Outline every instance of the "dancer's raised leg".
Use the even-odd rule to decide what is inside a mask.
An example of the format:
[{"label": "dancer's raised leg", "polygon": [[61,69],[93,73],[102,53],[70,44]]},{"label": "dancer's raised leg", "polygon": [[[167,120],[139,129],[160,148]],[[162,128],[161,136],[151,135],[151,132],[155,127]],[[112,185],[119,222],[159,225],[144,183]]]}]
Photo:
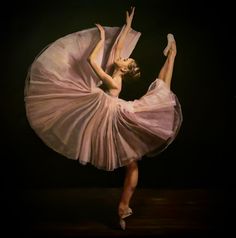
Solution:
[{"label": "dancer's raised leg", "polygon": [[174,65],[175,57],[177,53],[176,43],[173,35],[172,34],[168,34],[167,36],[168,42],[167,46],[164,50],[163,52],[167,57],[167,58],[164,64],[159,73],[158,78],[163,80],[167,85],[170,89]]}]

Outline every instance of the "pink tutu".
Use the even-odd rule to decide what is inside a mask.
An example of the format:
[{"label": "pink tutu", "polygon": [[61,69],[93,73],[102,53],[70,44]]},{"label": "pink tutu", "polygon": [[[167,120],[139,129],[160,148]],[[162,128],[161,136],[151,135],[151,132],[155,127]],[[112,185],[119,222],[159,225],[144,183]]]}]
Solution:
[{"label": "pink tutu", "polygon": [[[101,82],[89,64],[87,59],[100,37],[97,27],[70,34],[55,41],[35,59],[29,71],[25,87],[25,102],[27,117],[31,126],[44,143],[57,152],[71,159],[78,160],[83,164],[90,163],[100,169],[112,170],[128,164],[133,160],[141,159],[143,155],[159,153],[170,144],[178,133],[182,120],[181,107],[175,94],[169,90],[162,80],[156,79],[150,86],[146,94],[138,100],[126,101],[109,95],[99,88]],[[114,59],[114,50],[123,28],[115,27],[105,27],[106,40],[97,60],[107,73],[111,73]],[[121,57],[129,57],[133,50],[141,34],[131,29],[125,41],[125,47],[121,53]]]}]

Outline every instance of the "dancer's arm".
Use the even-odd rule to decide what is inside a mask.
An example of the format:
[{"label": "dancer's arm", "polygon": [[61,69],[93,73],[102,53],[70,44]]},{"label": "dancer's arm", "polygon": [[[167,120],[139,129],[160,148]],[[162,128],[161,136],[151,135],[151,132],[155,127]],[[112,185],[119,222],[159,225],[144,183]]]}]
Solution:
[{"label": "dancer's arm", "polygon": [[98,24],[96,24],[100,32],[100,36],[101,38],[92,52],[88,59],[89,62],[91,66],[95,72],[104,83],[111,89],[117,89],[118,87],[112,77],[105,72],[96,62],[96,58],[97,58],[99,52],[103,46],[105,39],[105,32],[102,26]]},{"label": "dancer's arm", "polygon": [[125,39],[129,31],[130,31],[133,18],[134,14],[135,7],[131,7],[131,12],[130,16],[128,11],[126,11],[126,25],[122,33],[122,34],[119,39],[115,50],[114,60],[116,60],[120,58],[121,51],[123,48]]}]

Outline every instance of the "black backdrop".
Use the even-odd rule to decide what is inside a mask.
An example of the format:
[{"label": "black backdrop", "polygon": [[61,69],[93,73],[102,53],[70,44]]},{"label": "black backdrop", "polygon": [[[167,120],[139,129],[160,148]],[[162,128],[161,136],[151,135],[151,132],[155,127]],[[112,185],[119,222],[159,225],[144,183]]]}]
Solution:
[{"label": "black backdrop", "polygon": [[150,83],[155,79],[165,59],[162,52],[166,44],[166,35],[170,32],[174,34],[176,38],[178,50],[174,72],[172,87],[173,91],[177,94],[182,106],[184,121],[181,129],[175,141],[162,154],[155,158],[145,158],[139,163],[140,171],[139,187],[214,187],[227,186],[233,183],[232,156],[229,155],[235,144],[233,140],[235,131],[233,113],[235,105],[234,96],[232,59],[235,52],[235,43],[233,39],[233,23],[232,6],[220,3],[208,4],[197,1],[191,3],[175,1],[75,1],[68,0],[63,3],[52,1],[20,1],[20,3],[10,3],[2,9],[2,26],[1,42],[4,62],[2,72],[7,73],[2,75],[2,117],[3,121],[2,138],[3,149],[6,153],[1,155],[2,172],[5,188],[20,188],[89,187],[99,187],[121,186],[123,181],[124,169],[118,169],[113,172],[107,172],[99,170],[89,165],[83,166],[76,161],[67,159],[48,148],[34,133],[27,121],[24,106],[24,82],[28,69],[34,58],[46,45],[67,34],[88,28],[94,27],[94,23],[98,23],[108,26],[122,26],[125,21],[125,10],[133,5],[137,6],[132,28],[141,31],[142,35],[132,55],[138,61],[142,71],[142,78],[138,82],[125,84],[121,98],[132,100],[139,97],[145,93]]}]

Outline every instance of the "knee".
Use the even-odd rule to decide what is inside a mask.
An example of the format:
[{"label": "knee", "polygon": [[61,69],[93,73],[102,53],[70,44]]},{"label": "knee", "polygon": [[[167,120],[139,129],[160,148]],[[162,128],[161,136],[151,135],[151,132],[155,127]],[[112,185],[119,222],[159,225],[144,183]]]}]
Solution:
[{"label": "knee", "polygon": [[135,191],[137,184],[130,186],[130,189],[129,187],[130,192],[134,193],[133,192]]},{"label": "knee", "polygon": [[134,170],[138,168],[137,161],[132,161],[131,163],[127,165],[127,169],[130,170]]}]

